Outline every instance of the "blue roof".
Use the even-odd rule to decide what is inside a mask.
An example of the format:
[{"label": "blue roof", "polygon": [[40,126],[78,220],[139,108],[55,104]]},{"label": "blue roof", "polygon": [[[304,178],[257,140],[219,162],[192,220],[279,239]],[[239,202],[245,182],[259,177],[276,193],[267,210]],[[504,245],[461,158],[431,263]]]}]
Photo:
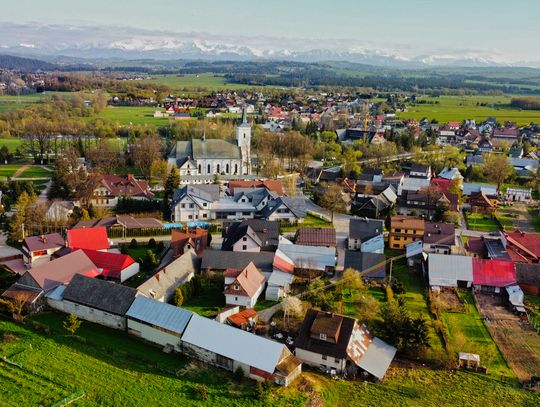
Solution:
[{"label": "blue roof", "polygon": [[193,312],[165,303],[142,296],[137,296],[126,314],[127,317],[154,325],[182,335],[188,323],[193,315]]},{"label": "blue roof", "polygon": [[205,222],[188,222],[187,225],[189,227],[196,227],[207,228],[211,225],[209,223]]},{"label": "blue roof", "polygon": [[167,229],[165,230],[177,228],[181,228],[184,226],[180,223],[166,223],[168,224],[163,224],[163,229]]}]

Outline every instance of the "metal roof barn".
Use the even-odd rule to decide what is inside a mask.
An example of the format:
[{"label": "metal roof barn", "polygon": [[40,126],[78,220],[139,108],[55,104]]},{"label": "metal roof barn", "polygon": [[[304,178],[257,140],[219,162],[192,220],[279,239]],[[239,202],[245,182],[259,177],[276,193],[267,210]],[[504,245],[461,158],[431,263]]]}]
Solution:
[{"label": "metal roof barn", "polygon": [[274,372],[284,350],[284,345],[273,341],[217,322],[194,314],[189,323],[182,338],[183,342],[188,343],[244,364],[264,371],[270,373]]},{"label": "metal roof barn", "polygon": [[185,330],[188,323],[194,314],[190,311],[168,304],[161,302],[142,296],[137,296],[126,314],[127,317],[154,325],[182,335]]},{"label": "metal roof barn", "polygon": [[428,256],[429,286],[453,287],[457,287],[459,281],[473,282],[473,272],[472,257],[453,255],[446,255],[433,253]]}]

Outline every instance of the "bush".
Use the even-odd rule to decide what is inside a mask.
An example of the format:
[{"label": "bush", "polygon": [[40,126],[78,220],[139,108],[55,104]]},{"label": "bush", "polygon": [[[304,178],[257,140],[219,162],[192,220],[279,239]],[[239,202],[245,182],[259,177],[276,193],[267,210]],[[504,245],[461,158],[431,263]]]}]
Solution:
[{"label": "bush", "polygon": [[184,298],[181,287],[177,287],[175,291],[174,300],[175,305],[179,307],[184,303]]},{"label": "bush", "polygon": [[156,248],[156,240],[154,238],[150,238],[148,244],[148,248]]},{"label": "bush", "polygon": [[132,239],[130,243],[129,248],[134,249],[138,247],[138,243],[136,239]]},{"label": "bush", "polygon": [[123,254],[128,254],[128,247],[125,245],[121,245],[120,248],[120,253]]},{"label": "bush", "polygon": [[234,380],[238,382],[241,382],[245,376],[244,373],[243,368],[242,370],[241,366],[238,366],[236,370],[234,372]]}]

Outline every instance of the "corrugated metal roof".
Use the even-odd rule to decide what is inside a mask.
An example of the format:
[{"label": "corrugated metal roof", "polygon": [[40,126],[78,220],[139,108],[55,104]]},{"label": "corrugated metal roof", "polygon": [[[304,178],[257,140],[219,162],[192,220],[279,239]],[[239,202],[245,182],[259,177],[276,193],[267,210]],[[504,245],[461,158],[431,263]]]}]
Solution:
[{"label": "corrugated metal roof", "polygon": [[281,358],[282,353],[285,347],[284,345],[262,337],[240,330],[194,314],[189,323],[186,329],[182,339],[185,342],[234,360],[269,373],[273,373]]},{"label": "corrugated metal roof", "polygon": [[389,367],[396,353],[396,348],[375,337],[360,360],[359,367],[376,377],[382,379]]},{"label": "corrugated metal roof", "polygon": [[328,266],[334,266],[335,264],[336,249],[332,248],[313,246],[309,246],[290,244],[284,244],[281,241],[276,252],[276,257],[283,255],[283,260],[289,260],[293,262],[295,267],[300,268],[309,268],[315,270],[324,270]]},{"label": "corrugated metal roof", "polygon": [[446,255],[431,253],[428,257],[429,282],[430,286],[455,287],[457,286],[457,280],[462,281],[473,282],[473,274],[472,257],[455,255]]},{"label": "corrugated metal roof", "polygon": [[175,332],[181,335],[184,331],[190,320],[194,314],[190,311],[168,304],[164,303],[142,296],[137,296],[126,314],[126,316]]}]

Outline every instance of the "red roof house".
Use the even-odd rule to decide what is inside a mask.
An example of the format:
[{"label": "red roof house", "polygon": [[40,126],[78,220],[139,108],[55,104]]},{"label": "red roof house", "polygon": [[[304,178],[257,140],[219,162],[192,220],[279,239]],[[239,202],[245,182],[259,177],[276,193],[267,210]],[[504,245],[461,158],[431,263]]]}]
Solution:
[{"label": "red roof house", "polygon": [[129,255],[115,253],[111,253],[88,249],[84,249],[82,250],[101,272],[102,276],[107,279],[123,282],[139,272],[139,264],[132,259]]},{"label": "red roof house", "polygon": [[540,256],[540,234],[531,233],[527,233],[519,231],[512,232],[506,233],[505,234],[507,241],[507,249],[509,253],[515,261],[533,263],[539,262]]},{"label": "red roof house", "polygon": [[105,227],[97,227],[93,228],[71,229],[67,231],[67,237],[68,245],[72,250],[79,249],[85,249],[107,251],[110,247],[110,243],[107,235],[107,231]]},{"label": "red roof house", "polygon": [[433,178],[430,180],[430,184],[433,185],[437,186],[440,190],[440,191],[444,193],[448,192],[448,190],[452,183],[452,180],[441,178]]},{"label": "red roof house", "polygon": [[473,284],[476,286],[501,287],[500,288],[515,284],[517,283],[514,262],[503,260],[486,260],[475,258],[472,259],[473,277]]},{"label": "red roof house", "polygon": [[111,175],[103,175],[100,184],[107,189],[111,197],[125,196],[141,198],[153,199],[154,195],[146,181],[137,180],[133,175],[129,174],[125,176]]},{"label": "red roof house", "polygon": [[238,271],[238,270],[229,269],[224,273],[225,281],[225,288],[224,292],[226,299],[226,303],[230,305],[237,305],[244,306],[247,308],[253,308],[264,287],[265,281],[265,277],[256,267],[252,261],[242,270]]},{"label": "red roof house", "polygon": [[177,230],[172,230],[171,245],[175,257],[183,254],[188,249],[193,249],[198,256],[201,256],[208,245],[208,230],[196,227],[198,228],[185,232]]}]

